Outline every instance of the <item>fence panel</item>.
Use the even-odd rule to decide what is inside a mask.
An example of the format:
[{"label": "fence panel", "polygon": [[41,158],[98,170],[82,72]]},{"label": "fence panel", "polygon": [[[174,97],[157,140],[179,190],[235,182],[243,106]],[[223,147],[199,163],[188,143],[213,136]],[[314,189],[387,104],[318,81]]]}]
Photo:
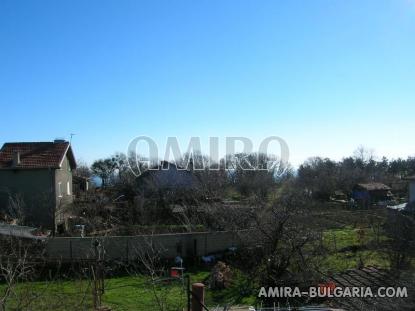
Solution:
[{"label": "fence panel", "polygon": [[105,251],[105,259],[110,260],[130,260],[139,257],[140,253],[145,252],[151,247],[157,250],[161,257],[166,258],[173,258],[178,255],[184,257],[199,256],[224,251],[229,248],[240,245],[241,240],[239,237],[241,232],[221,231],[223,232],[204,232],[150,235],[130,236],[102,237],[60,237],[50,238],[47,242],[47,257],[51,259],[72,260],[89,259],[94,258],[94,248],[93,244],[97,240],[102,244]]}]

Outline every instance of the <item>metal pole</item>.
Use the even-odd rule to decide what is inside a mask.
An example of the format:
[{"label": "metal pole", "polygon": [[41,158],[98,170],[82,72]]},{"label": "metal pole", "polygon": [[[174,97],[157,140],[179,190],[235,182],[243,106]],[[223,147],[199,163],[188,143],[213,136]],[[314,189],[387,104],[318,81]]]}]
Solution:
[{"label": "metal pole", "polygon": [[191,301],[190,284],[190,275],[187,275],[187,283],[186,287],[187,297],[187,311],[191,311]]}]

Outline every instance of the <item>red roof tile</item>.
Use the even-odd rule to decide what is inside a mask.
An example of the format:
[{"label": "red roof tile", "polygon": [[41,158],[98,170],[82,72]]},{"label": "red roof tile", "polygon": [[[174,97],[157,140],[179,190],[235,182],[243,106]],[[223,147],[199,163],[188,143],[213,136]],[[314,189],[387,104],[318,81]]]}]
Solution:
[{"label": "red roof tile", "polygon": [[[76,168],[76,164],[69,142],[63,141],[57,142],[29,142],[9,143],[5,143],[0,150],[0,169],[22,169],[45,168],[59,168],[66,154],[67,155],[72,169]],[[20,164],[13,166],[13,158],[16,153],[20,153]]]}]

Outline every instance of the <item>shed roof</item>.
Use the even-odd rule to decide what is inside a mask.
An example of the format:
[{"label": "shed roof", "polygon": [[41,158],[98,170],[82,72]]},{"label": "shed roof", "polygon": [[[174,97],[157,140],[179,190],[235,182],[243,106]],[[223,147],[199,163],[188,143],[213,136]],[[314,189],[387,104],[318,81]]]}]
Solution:
[{"label": "shed roof", "polygon": [[[60,168],[65,157],[67,155],[72,169],[76,169],[76,162],[69,142],[65,141],[56,141],[54,142],[27,142],[5,143],[0,150],[0,169],[27,169],[50,168]],[[20,163],[14,165],[13,158],[18,152],[20,159]]]},{"label": "shed roof", "polygon": [[372,182],[370,183],[361,183],[357,184],[357,187],[368,191],[381,190],[390,190],[392,189],[388,186],[382,183],[376,182]]},{"label": "shed roof", "polygon": [[144,172],[136,178],[137,184],[138,182],[140,188],[145,190],[174,189],[197,189],[200,185],[199,179],[189,170],[184,169],[180,167],[173,163],[170,163],[166,161],[162,161],[160,165],[153,166],[152,168]]}]

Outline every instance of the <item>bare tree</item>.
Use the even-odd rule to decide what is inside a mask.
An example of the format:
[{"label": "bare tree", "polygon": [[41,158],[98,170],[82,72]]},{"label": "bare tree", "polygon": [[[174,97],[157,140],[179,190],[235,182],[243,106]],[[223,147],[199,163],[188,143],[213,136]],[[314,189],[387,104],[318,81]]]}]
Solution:
[{"label": "bare tree", "polygon": [[369,215],[368,221],[369,223],[369,225],[375,237],[375,242],[377,246],[380,244],[380,238],[383,231],[382,225],[384,224],[384,218],[377,215]]},{"label": "bare tree", "polygon": [[169,284],[174,281],[179,281],[180,279],[173,279],[168,276],[168,272],[169,272],[162,259],[162,253],[165,251],[163,247],[155,242],[152,234],[143,239],[143,243],[135,246],[134,251],[137,256],[137,260],[125,268],[130,276],[135,276],[144,275],[148,277],[145,285],[152,294],[153,300],[152,308],[161,311],[165,311],[175,309],[180,309],[180,306],[184,300],[184,290],[181,292],[182,296],[179,303],[180,305],[174,305],[167,299],[171,293]]},{"label": "bare tree", "polygon": [[355,159],[358,160],[359,160],[364,163],[368,163],[373,160],[375,159],[375,154],[374,150],[366,147],[362,145],[360,145],[353,153]]},{"label": "bare tree", "polygon": [[102,182],[102,186],[104,189],[107,185],[112,175],[116,169],[117,167],[117,162],[112,158],[106,158],[108,159],[103,159],[95,161],[92,165],[91,168],[92,172],[96,175],[101,178]]},{"label": "bare tree", "polygon": [[17,291],[17,288],[20,283],[31,281],[35,274],[35,265],[33,262],[33,255],[34,255],[40,252],[39,247],[34,245],[29,242],[11,236],[9,237],[2,237],[0,240],[2,252],[0,256],[0,278],[5,282],[5,287],[3,291],[0,295],[0,311],[5,311],[8,304],[9,300],[13,300],[15,304],[19,305],[26,297],[22,297],[22,293]]},{"label": "bare tree", "polygon": [[77,167],[74,171],[73,174],[76,176],[87,178],[90,178],[92,174],[91,170],[87,164],[87,163],[81,160],[77,160]]},{"label": "bare tree", "polygon": [[[306,199],[294,190],[281,195],[273,204],[269,205],[264,204],[260,208],[253,210],[252,218],[256,221],[255,230],[243,239],[249,244],[258,246],[247,253],[245,257],[254,262],[246,263],[242,263],[242,268],[250,267],[249,272],[254,279],[258,279],[263,286],[275,286],[285,281],[294,282],[297,277],[297,280],[310,278],[314,277],[314,271],[312,267],[312,262],[313,254],[311,250],[313,242],[317,240],[318,236],[311,227],[309,228],[304,220],[307,216],[308,211],[306,205]],[[307,251],[305,247],[309,247]]]},{"label": "bare tree", "polygon": [[284,168],[275,164],[278,162],[276,157],[260,153],[245,154],[241,153],[228,157],[226,162],[229,170],[230,170],[230,176],[233,183],[237,190],[244,196],[248,196],[252,195],[256,197],[260,200],[264,200],[275,185],[278,177],[283,173]]},{"label": "bare tree", "polygon": [[26,206],[22,195],[18,193],[19,194],[15,194],[9,193],[8,211],[9,215],[11,218],[15,219],[17,225],[23,225],[25,224],[26,216]]},{"label": "bare tree", "polygon": [[388,250],[391,266],[392,268],[397,269],[401,269],[406,267],[409,263],[411,259],[411,255],[415,249],[415,220],[411,217],[395,211],[391,211],[389,215],[385,224],[385,230],[390,239]]}]

